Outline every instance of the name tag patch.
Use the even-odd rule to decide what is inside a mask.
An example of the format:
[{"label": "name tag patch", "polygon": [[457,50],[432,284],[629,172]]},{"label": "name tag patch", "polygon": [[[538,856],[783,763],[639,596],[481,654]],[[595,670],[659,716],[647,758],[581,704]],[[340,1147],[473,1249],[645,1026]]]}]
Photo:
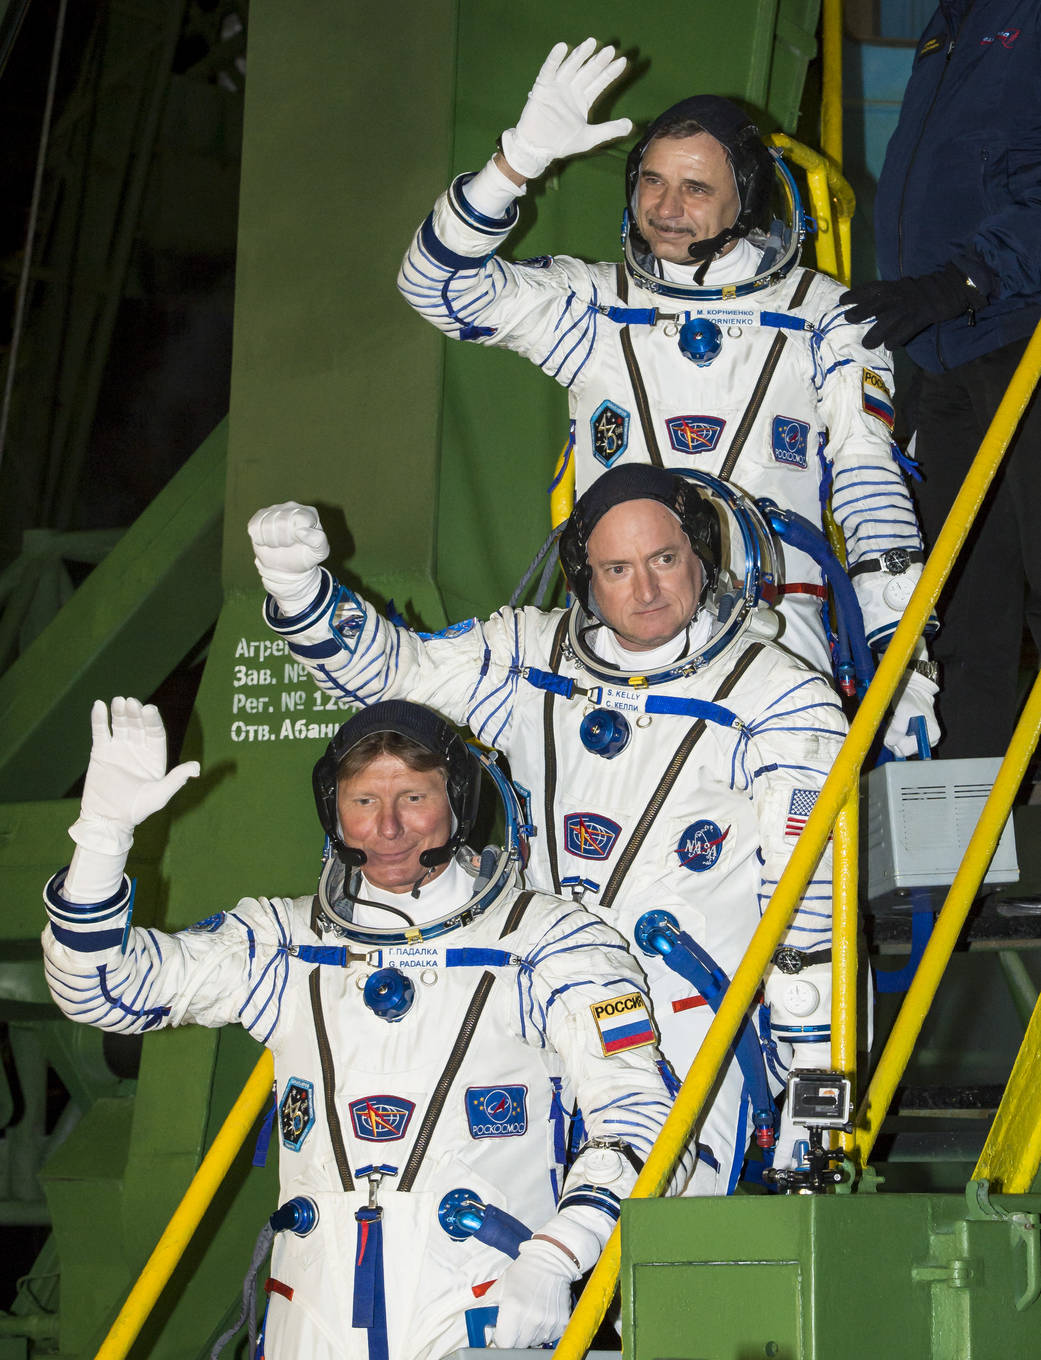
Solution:
[{"label": "name tag patch", "polygon": [[654,1043],[656,1038],[644,998],[638,991],[626,995],[595,1003],[590,1008],[600,1039],[604,1055],[610,1055]]},{"label": "name tag patch", "polygon": [[404,1137],[415,1107],[413,1102],[389,1095],[382,1094],[365,1097],[349,1102],[349,1111],[354,1133],[359,1140],[378,1142],[396,1141]]},{"label": "name tag patch", "polygon": [[475,1139],[511,1137],[525,1134],[528,1126],[526,1103],[527,1087],[523,1085],[469,1087],[465,1094],[465,1107],[471,1137]]}]

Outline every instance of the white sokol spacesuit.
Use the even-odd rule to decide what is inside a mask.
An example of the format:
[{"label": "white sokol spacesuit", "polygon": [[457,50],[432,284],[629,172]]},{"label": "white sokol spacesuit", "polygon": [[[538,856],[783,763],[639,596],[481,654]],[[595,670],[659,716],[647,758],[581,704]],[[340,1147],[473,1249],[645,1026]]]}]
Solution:
[{"label": "white sokol spacesuit", "polygon": [[[635,941],[639,919],[654,910],[669,912],[728,977],[733,976],[846,733],[845,717],[830,683],[766,639],[776,630],[776,616],[758,604],[761,582],[772,571],[770,534],[752,506],[725,485],[692,473],[693,481],[642,464],[609,471],[578,501],[561,542],[561,556],[578,599],[569,610],[501,609],[486,621],[472,619],[430,636],[394,624],[316,565],[328,551],[315,511],[290,504],[255,514],[249,525],[269,598],[264,615],[324,691],[363,704],[397,696],[429,704],[507,755],[516,784],[530,791],[534,834],[526,881],[548,891],[571,894]],[[678,517],[712,579],[703,604],[687,628],[655,652],[626,652],[583,606],[582,566],[587,535],[608,506],[645,497],[661,501]],[[775,1077],[793,1057],[804,1068],[830,1063],[830,851],[826,851],[787,933],[789,975],[772,966],[767,978],[762,1037]],[[729,1193],[740,1172],[752,1118],[745,1074],[733,1062],[698,1132],[700,1157],[692,1186],[694,1193]],[[680,1078],[685,1074],[713,1018],[706,994],[656,956],[635,949],[647,978],[664,1053]],[[781,1130],[779,1157],[790,1151],[790,1131]]]},{"label": "white sokol spacesuit", "polygon": [[[922,539],[893,443],[893,374],[887,351],[863,347],[864,326],[847,322],[837,301],[843,286],[811,269],[796,267],[804,229],[797,189],[786,167],[765,148],[754,125],[733,103],[713,96],[697,96],[672,107],[654,121],[628,158],[623,262],[590,264],[564,254],[511,263],[495,253],[519,219],[515,196],[523,192],[491,161],[479,174],[458,176],[419,229],[404,259],[397,284],[410,305],[449,337],[518,351],[563,386],[569,397],[577,495],[607,468],[631,461],[688,466],[733,482],[754,498],[768,498],[819,526],[830,491],[870,645],[882,648],[890,638],[922,570]],[[740,192],[741,212],[735,227],[690,252],[703,266],[665,264],[653,255],[636,226],[641,160],[649,144],[693,120],[724,145]],[[779,610],[785,625],[781,642],[808,664],[829,674],[832,668],[820,609],[828,594],[819,565],[807,554],[787,544]],[[550,106],[555,115],[572,98],[584,67],[562,74],[588,44],[583,44],[546,78],[550,54],[512,140],[503,137],[503,151],[524,166],[515,136],[531,113]],[[525,173],[532,178],[570,148],[553,125]],[[620,133],[592,127],[580,150]]]},{"label": "white sokol spacesuit", "polygon": [[[72,834],[79,844],[71,869],[55,875],[46,888],[45,966],[52,995],[67,1017],[126,1034],[186,1023],[243,1025],[275,1058],[282,1230],[275,1234],[262,1349],[270,1357],[431,1360],[467,1343],[467,1311],[499,1304],[512,1261],[522,1313],[540,1308],[540,1250],[553,1258],[564,1299],[548,1337],[530,1331],[524,1315],[501,1345],[536,1345],[560,1332],[572,1279],[595,1262],[671,1104],[639,972],[619,936],[581,906],[519,889],[517,801],[502,775],[491,770],[506,805],[508,845],[477,858],[458,845],[476,808],[477,760],[437,716],[410,704],[381,704],[344,725],[325,759],[325,808],[316,767],[316,797],[333,846],[314,897],[247,899],[176,934],[129,926],[130,885],[120,874],[128,837],[112,839],[100,788],[112,771],[101,768],[126,731],[140,752],[140,730],[163,733],[156,710],[116,699],[110,741],[104,704],[95,706],[95,776]],[[336,764],[361,735],[376,731],[418,732],[421,746],[447,751],[454,834],[441,857],[448,864],[434,881],[403,896],[372,887],[346,856],[335,818]],[[587,1141],[563,1179],[575,1105],[582,1107]],[[103,901],[97,895],[114,868],[121,885]],[[178,787],[191,770],[184,765],[165,778]],[[677,1170],[677,1184],[690,1172],[689,1158]],[[542,1236],[519,1248],[532,1229]]]}]

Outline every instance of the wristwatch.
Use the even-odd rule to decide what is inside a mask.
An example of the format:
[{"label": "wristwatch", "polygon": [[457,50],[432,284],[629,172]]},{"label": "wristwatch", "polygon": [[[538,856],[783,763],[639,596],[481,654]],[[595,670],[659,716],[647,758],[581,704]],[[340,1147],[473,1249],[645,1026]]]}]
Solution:
[{"label": "wristwatch", "polygon": [[894,548],[885,551],[879,557],[862,560],[849,569],[848,575],[851,580],[858,575],[878,571],[896,576],[905,573],[912,563],[922,563],[924,559],[924,552],[902,548]]},{"label": "wristwatch", "polygon": [[939,662],[922,658],[920,659],[913,659],[908,663],[907,670],[917,672],[934,683],[939,684],[940,669]]},{"label": "wristwatch", "polygon": [[796,975],[809,966],[831,962],[832,952],[829,947],[813,951],[803,951],[791,946],[781,946],[775,951],[772,962],[782,974]]}]

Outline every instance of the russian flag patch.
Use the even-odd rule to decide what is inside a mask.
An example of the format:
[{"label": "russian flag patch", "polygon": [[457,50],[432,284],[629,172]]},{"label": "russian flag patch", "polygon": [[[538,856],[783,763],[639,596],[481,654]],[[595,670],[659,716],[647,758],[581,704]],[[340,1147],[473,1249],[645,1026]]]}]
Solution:
[{"label": "russian flag patch", "polygon": [[862,401],[865,412],[877,418],[892,432],[895,421],[895,414],[891,395],[884,381],[872,370],[863,368]]},{"label": "russian flag patch", "polygon": [[655,1043],[656,1036],[644,998],[638,991],[593,1004],[590,1009],[599,1034],[603,1052],[607,1056]]}]

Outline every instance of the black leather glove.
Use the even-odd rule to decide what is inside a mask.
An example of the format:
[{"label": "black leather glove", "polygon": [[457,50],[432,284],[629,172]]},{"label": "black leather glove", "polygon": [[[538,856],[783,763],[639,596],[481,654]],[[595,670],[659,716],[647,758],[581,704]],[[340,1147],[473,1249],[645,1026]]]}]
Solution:
[{"label": "black leather glove", "polygon": [[874,323],[865,335],[863,344],[870,349],[884,344],[891,349],[901,346],[930,325],[952,319],[966,313],[972,314],[986,304],[986,295],[952,262],[942,269],[926,275],[906,277],[895,281],[874,281],[849,289],[840,296],[839,305],[848,305],[844,315],[850,322],[859,323],[875,318]]}]

